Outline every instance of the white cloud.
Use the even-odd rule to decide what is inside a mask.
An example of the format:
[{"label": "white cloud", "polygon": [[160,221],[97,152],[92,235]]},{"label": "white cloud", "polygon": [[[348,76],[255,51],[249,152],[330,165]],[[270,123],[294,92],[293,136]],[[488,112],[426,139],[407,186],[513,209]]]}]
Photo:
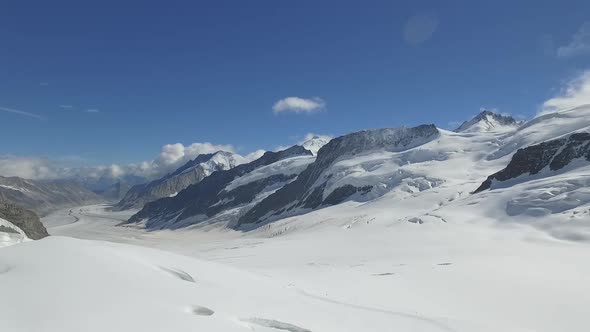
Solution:
[{"label": "white cloud", "polygon": [[[320,145],[324,145],[318,143],[323,142],[328,142],[334,137],[330,135],[324,135],[312,133],[308,133],[303,136],[296,136],[290,137],[290,140],[298,141],[294,144],[306,147],[306,146]],[[276,152],[281,151],[292,147],[292,145],[288,146],[283,145],[279,145],[272,150]],[[316,139],[316,144],[310,144],[311,139]]]},{"label": "white cloud", "polygon": [[4,107],[0,107],[0,111],[16,114],[29,117],[35,118],[41,120],[45,119],[41,116],[37,114],[32,113],[20,110],[13,109]]},{"label": "white cloud", "polygon": [[32,158],[8,156],[0,156],[0,176],[10,177],[15,176],[30,179],[54,179],[60,177],[60,170],[50,160],[43,158]]},{"label": "white cloud", "polygon": [[566,82],[558,94],[558,95],[544,102],[538,113],[540,115],[566,109],[570,109],[584,105],[590,104],[590,70],[588,70],[583,72],[569,81]]},{"label": "white cloud", "polygon": [[161,149],[159,156],[155,160],[151,161],[143,162],[137,165],[132,165],[132,170],[135,176],[136,175],[152,178],[161,176],[176,169],[190,160],[194,159],[201,154],[205,154],[214,153],[218,151],[223,151],[235,153],[235,148],[231,145],[218,145],[207,142],[204,143],[196,143],[186,146],[180,143],[164,145]]},{"label": "white cloud", "polygon": [[323,110],[327,104],[320,98],[316,97],[309,99],[297,97],[287,97],[276,102],[272,108],[274,113],[277,114],[283,112],[306,113],[311,113]]},{"label": "white cloud", "polygon": [[87,113],[100,113],[100,110],[96,109],[88,109],[84,111]]},{"label": "white cloud", "polygon": [[119,178],[126,174],[125,170],[121,166],[114,164],[108,167],[108,171],[109,175],[113,178]]},{"label": "white cloud", "polygon": [[61,108],[66,109],[72,109],[74,108],[73,105],[65,104],[63,104],[58,106]]},{"label": "white cloud", "polygon": [[406,22],[403,29],[403,36],[405,41],[413,45],[417,45],[428,41],[436,30],[438,26],[439,22],[438,18],[436,14],[431,12],[428,12],[415,15],[409,18]]},{"label": "white cloud", "polygon": [[261,149],[260,149],[250,153],[243,157],[247,160],[247,162],[255,161],[254,160],[258,159],[263,156],[266,151]]},{"label": "white cloud", "polygon": [[[63,166],[64,160],[51,160],[44,158],[8,156],[0,156],[0,176],[16,176],[28,179],[50,179],[78,177],[101,178],[99,177],[120,178],[127,176],[137,176],[149,179],[158,178],[176,169],[201,154],[213,153],[219,151],[235,152],[235,148],[231,145],[218,145],[207,142],[203,143],[194,143],[187,146],[180,143],[164,145],[156,158],[152,160],[123,165],[114,164],[107,166],[91,166],[71,168]],[[246,160],[253,160],[262,155],[265,151],[259,150],[246,156]]]},{"label": "white cloud", "polygon": [[586,54],[590,54],[590,22],[585,22],[574,35],[571,40],[569,44],[562,46],[557,49],[557,55],[560,57],[568,57]]}]

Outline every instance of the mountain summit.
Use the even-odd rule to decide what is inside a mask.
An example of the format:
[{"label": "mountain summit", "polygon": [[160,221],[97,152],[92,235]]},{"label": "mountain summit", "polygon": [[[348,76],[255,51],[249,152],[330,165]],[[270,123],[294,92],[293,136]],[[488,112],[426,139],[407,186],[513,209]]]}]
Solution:
[{"label": "mountain summit", "polygon": [[488,110],[484,110],[473,118],[471,120],[463,122],[458,128],[453,131],[458,132],[480,132],[503,131],[514,129],[521,125],[523,122],[515,120],[512,116],[499,114]]},{"label": "mountain summit", "polygon": [[327,136],[322,136],[316,135],[301,144],[305,149],[311,151],[314,156],[317,155],[318,151],[331,140],[331,137]]}]

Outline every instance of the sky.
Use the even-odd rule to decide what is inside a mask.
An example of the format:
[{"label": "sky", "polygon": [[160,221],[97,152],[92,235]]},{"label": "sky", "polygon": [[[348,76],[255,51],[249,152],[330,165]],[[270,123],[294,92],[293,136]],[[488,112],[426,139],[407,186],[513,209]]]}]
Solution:
[{"label": "sky", "polygon": [[0,169],[20,169],[9,160],[39,160],[68,167],[154,162],[173,146],[182,154],[197,142],[204,152],[222,147],[244,155],[260,149],[269,150],[298,143],[311,133],[335,136],[367,128],[409,126],[430,123],[449,130],[486,108],[524,119],[535,117],[549,100],[556,100],[578,85],[590,95],[590,1],[394,1],[390,0],[240,1],[87,1],[14,1],[3,3],[0,13]]}]

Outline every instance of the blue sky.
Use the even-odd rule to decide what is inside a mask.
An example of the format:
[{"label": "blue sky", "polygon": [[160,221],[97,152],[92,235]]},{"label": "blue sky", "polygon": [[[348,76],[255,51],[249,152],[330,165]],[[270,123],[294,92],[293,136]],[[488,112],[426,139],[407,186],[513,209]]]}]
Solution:
[{"label": "blue sky", "polygon": [[[68,164],[97,164],[126,163],[154,159],[164,144],[203,142],[234,145],[239,153],[294,144],[310,133],[337,135],[366,128],[434,123],[444,128],[475,115],[483,106],[522,117],[533,117],[546,99],[551,98],[567,79],[590,67],[590,55],[582,44],[570,49],[577,35],[590,30],[590,1],[276,1],[150,1],[102,1],[89,4],[78,1],[15,1],[4,3],[0,12],[0,155],[46,157]],[[276,103],[287,97],[306,98],[284,103],[272,110]],[[293,112],[292,105],[304,111]]]}]

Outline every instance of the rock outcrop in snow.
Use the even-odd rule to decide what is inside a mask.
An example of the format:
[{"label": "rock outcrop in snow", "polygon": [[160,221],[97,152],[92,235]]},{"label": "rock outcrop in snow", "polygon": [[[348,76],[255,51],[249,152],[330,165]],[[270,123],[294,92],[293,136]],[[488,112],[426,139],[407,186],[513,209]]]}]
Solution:
[{"label": "rock outcrop in snow", "polygon": [[227,170],[245,162],[244,158],[236,154],[222,151],[211,154],[203,154],[198,156],[173,172],[160,179],[155,180],[149,183],[137,185],[131,188],[119,203],[115,206],[115,210],[124,210],[138,208],[142,208],[145,203],[151,202],[161,198],[173,196],[184,189],[191,185],[199,182],[212,173],[216,171]]},{"label": "rock outcrop in snow", "polygon": [[[515,153],[507,167],[500,171],[488,177],[474,193],[489,189],[497,182],[503,182],[521,177],[525,175],[535,175],[546,169],[552,172],[558,171],[573,162],[574,160],[583,158],[586,161],[590,161],[590,133],[582,132],[584,133],[575,133],[562,138],[557,139],[520,149]],[[526,181],[526,177],[521,180]]]},{"label": "rock outcrop in snow", "polygon": [[0,218],[10,222],[24,232],[28,238],[36,240],[49,236],[49,234],[37,215],[31,211],[9,203],[0,201]]}]

